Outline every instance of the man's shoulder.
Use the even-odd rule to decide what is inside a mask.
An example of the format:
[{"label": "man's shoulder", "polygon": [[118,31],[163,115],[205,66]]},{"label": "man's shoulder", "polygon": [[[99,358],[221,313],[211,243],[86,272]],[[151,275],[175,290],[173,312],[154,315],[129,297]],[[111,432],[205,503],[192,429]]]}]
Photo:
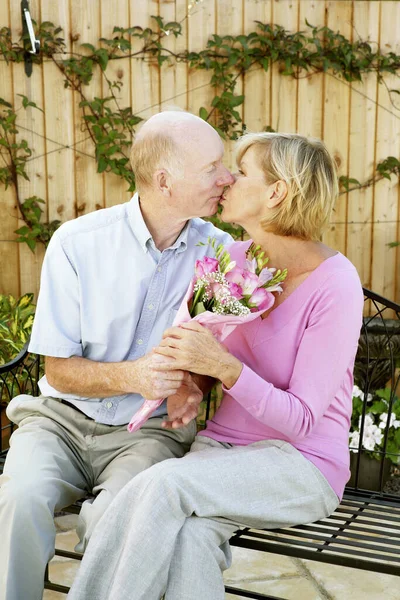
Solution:
[{"label": "man's shoulder", "polygon": [[111,226],[127,218],[127,209],[128,203],[118,205],[95,211],[66,222],[62,224],[56,233],[60,240],[63,241],[76,235],[99,231],[105,227]]},{"label": "man's shoulder", "polygon": [[208,238],[214,238],[221,243],[225,245],[231,244],[234,240],[228,233],[218,228],[210,222],[204,220],[200,218],[194,218],[191,222],[191,229],[192,235],[196,236],[200,240],[206,242]]}]

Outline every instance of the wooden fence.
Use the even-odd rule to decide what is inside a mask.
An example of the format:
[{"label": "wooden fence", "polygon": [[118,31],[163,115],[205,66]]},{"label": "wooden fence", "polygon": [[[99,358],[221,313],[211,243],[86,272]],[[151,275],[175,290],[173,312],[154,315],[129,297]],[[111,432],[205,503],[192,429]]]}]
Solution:
[{"label": "wooden fence", "polygon": [[[161,15],[165,20],[182,22],[184,35],[176,39],[170,35],[166,42],[172,50],[202,50],[212,33],[227,34],[248,33],[254,29],[256,20],[283,25],[289,31],[306,30],[306,22],[319,26],[326,25],[353,40],[358,36],[377,44],[385,51],[400,53],[400,1],[256,0],[103,0],[60,0],[56,2],[30,0],[31,15],[39,22],[50,21],[62,27],[68,52],[78,51],[82,42],[96,43],[99,37],[111,37],[113,26],[150,25],[150,15]],[[268,72],[256,68],[247,72],[238,85],[246,99],[241,113],[248,128],[257,132],[269,124],[274,130],[296,132],[323,138],[340,163],[340,173],[364,182],[371,178],[378,162],[390,156],[400,157],[400,97],[387,89],[400,88],[399,81],[395,76],[385,76],[385,85],[378,83],[376,74],[369,74],[362,83],[350,84],[330,73],[296,79],[281,75],[277,65]],[[28,164],[29,181],[20,180],[21,197],[37,195],[46,201],[45,216],[50,219],[68,220],[88,212],[128,200],[127,183],[112,174],[97,174],[92,142],[81,128],[80,109],[74,92],[64,89],[62,76],[50,60],[34,68],[30,79],[25,75],[23,63],[8,65],[0,59],[0,96],[20,107],[22,93],[44,110],[27,109],[18,111],[19,137],[27,140],[34,153]],[[393,176],[391,182],[385,179],[364,189],[341,195],[324,241],[348,256],[356,266],[364,285],[396,301],[400,302],[400,248],[389,248],[387,244],[400,239],[400,208],[398,179]],[[121,106],[132,106],[133,112],[145,118],[169,105],[177,105],[196,114],[201,106],[208,106],[214,95],[209,72],[192,70],[185,64],[159,67],[142,60],[128,58],[112,63],[107,70],[108,78],[120,80],[123,85],[118,95]],[[0,189],[0,292],[17,295],[38,290],[40,269],[44,251],[40,247],[34,254],[23,244],[16,244],[14,230],[23,224],[19,217],[14,190]],[[3,0],[0,4],[0,26],[10,26],[16,42],[21,32],[20,2]],[[90,85],[89,96],[100,96],[108,91],[98,71]],[[232,146],[227,142],[226,165],[233,166]]]}]

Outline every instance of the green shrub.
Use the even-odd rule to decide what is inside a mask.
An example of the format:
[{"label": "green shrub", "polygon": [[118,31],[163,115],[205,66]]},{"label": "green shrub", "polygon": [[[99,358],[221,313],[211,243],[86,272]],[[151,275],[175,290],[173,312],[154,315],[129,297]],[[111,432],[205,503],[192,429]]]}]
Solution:
[{"label": "green shrub", "polygon": [[5,364],[13,359],[23,347],[28,340],[30,336],[32,328],[35,310],[35,305],[33,302],[33,294],[31,293],[16,299],[11,295],[0,295],[0,365]]}]

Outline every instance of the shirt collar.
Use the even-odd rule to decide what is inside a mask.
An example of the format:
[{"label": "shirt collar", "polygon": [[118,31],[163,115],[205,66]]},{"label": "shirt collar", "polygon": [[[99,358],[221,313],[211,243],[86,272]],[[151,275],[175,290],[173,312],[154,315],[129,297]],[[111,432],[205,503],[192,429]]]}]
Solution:
[{"label": "shirt collar", "polygon": [[[148,244],[150,241],[154,244],[153,238],[146,225],[140,208],[139,197],[138,193],[135,193],[130,202],[128,208],[128,216],[131,228],[135,236],[138,240],[142,248],[146,252],[148,252]],[[187,243],[189,232],[191,225],[190,219],[186,224],[175,242],[169,249],[178,251],[176,253],[183,252],[187,247]]]}]

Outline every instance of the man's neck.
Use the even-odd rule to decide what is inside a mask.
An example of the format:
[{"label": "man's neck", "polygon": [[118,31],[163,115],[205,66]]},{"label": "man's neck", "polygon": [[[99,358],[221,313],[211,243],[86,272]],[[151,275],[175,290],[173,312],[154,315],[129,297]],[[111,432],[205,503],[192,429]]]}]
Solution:
[{"label": "man's neck", "polygon": [[169,211],[157,206],[155,203],[145,202],[140,202],[140,207],[143,218],[148,229],[158,250],[162,251],[167,248],[173,245],[180,235],[188,220],[178,219]]}]

